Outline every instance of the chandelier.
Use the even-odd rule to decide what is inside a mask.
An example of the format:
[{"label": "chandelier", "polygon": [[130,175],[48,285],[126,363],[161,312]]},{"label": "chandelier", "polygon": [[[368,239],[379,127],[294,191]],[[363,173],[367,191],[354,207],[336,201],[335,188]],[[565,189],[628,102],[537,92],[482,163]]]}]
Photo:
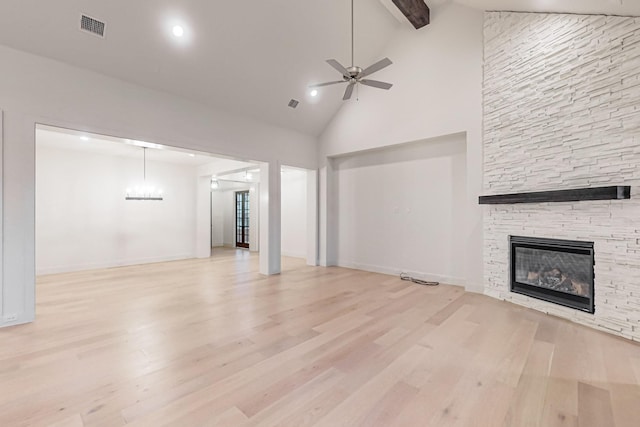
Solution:
[{"label": "chandelier", "polygon": [[132,188],[127,188],[126,191],[125,200],[138,200],[161,201],[163,200],[163,189],[157,189],[153,186],[146,183],[146,153],[147,147],[143,147],[143,181],[142,185],[136,186]]}]

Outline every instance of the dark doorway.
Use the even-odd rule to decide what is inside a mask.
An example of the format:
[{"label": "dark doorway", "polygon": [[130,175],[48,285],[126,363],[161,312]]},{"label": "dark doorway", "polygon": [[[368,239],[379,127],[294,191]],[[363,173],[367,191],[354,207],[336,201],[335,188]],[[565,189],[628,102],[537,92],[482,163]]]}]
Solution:
[{"label": "dark doorway", "polygon": [[240,191],[235,193],[236,224],[236,247],[249,248],[249,191]]}]

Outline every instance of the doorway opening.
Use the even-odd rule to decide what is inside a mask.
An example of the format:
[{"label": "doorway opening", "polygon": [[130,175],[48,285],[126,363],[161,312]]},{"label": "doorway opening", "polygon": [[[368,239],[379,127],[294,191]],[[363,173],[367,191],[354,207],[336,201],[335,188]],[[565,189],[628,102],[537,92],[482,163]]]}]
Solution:
[{"label": "doorway opening", "polygon": [[[36,132],[36,276],[42,275],[180,260],[192,258],[209,258],[212,252],[211,176],[255,165],[250,162],[143,141],[101,135],[37,124]],[[229,234],[233,236],[235,223],[231,212],[229,218]],[[230,198],[228,204],[231,211],[232,202]]]},{"label": "doorway opening", "polygon": [[249,204],[250,192],[247,190],[243,191],[239,191],[235,192],[235,206],[236,228],[236,247],[249,248],[250,240],[250,202]]}]

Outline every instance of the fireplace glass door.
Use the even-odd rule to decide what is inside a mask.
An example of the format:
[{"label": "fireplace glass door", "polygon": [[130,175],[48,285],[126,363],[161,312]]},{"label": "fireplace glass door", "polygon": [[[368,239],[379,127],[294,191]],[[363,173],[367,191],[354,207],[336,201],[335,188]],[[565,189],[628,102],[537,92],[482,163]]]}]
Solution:
[{"label": "fireplace glass door", "polygon": [[511,291],[592,313],[594,312],[594,255],[593,242],[585,242],[551,239],[511,236]]}]

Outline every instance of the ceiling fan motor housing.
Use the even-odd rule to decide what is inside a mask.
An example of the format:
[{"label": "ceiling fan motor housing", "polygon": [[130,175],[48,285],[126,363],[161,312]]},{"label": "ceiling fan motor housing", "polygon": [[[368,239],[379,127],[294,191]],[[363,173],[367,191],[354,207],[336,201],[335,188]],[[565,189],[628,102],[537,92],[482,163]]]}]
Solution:
[{"label": "ceiling fan motor housing", "polygon": [[348,66],[347,70],[351,78],[356,78],[363,70],[361,67],[353,66],[349,67]]}]

